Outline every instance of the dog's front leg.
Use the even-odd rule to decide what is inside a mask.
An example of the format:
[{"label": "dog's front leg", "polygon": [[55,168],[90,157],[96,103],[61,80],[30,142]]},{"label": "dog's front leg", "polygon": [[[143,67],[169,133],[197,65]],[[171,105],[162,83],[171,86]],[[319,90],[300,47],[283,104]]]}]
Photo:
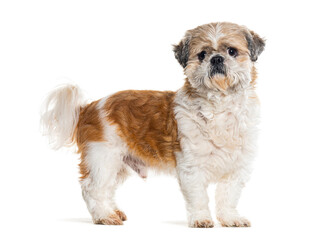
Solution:
[{"label": "dog's front leg", "polygon": [[208,185],[202,173],[197,169],[183,168],[179,166],[177,170],[179,183],[186,202],[186,206],[188,214],[188,223],[189,227],[206,228],[210,228],[214,226],[214,222],[213,222],[209,211],[208,204],[207,185]]},{"label": "dog's front leg", "polygon": [[241,171],[228,175],[227,175],[220,180],[217,185],[215,198],[216,202],[216,215],[222,226],[227,227],[250,227],[250,222],[245,218],[240,216],[236,208],[241,194],[242,189],[246,181],[244,178],[247,174],[245,171]]}]

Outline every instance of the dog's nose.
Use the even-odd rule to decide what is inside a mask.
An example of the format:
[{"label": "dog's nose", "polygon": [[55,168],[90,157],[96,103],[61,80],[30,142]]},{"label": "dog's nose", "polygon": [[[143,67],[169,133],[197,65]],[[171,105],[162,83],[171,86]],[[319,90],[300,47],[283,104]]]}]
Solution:
[{"label": "dog's nose", "polygon": [[220,64],[224,62],[224,57],[220,56],[221,55],[217,55],[213,57],[213,59],[212,57],[210,61],[212,65],[215,65]]}]

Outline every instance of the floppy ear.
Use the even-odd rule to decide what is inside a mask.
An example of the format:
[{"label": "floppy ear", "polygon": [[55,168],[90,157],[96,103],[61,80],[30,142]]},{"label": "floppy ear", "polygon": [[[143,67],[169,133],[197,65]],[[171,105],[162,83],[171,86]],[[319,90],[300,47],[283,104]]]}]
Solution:
[{"label": "floppy ear", "polygon": [[173,45],[173,49],[175,57],[183,68],[185,68],[187,65],[188,60],[189,56],[189,45],[191,37],[189,36],[187,36],[183,38],[178,45]]},{"label": "floppy ear", "polygon": [[260,37],[259,35],[254,32],[250,30],[250,31],[246,33],[246,39],[248,43],[248,48],[250,52],[250,58],[253,62],[257,61],[259,55],[263,52],[265,45],[265,40]]}]

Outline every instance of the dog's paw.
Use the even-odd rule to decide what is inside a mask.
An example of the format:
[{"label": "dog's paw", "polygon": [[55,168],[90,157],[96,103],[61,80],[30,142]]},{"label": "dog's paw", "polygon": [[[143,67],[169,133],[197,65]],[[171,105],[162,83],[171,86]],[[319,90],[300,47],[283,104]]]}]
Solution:
[{"label": "dog's paw", "polygon": [[242,217],[226,217],[220,218],[222,217],[219,217],[217,218],[223,227],[250,227],[251,225],[251,223],[246,218]]},{"label": "dog's paw", "polygon": [[115,209],[115,212],[119,217],[122,221],[126,221],[127,219],[127,218],[126,214],[122,211],[117,209],[116,211]]},{"label": "dog's paw", "polygon": [[190,225],[190,227],[195,228],[210,228],[214,227],[214,222],[211,220],[197,220],[193,221]]},{"label": "dog's paw", "polygon": [[115,213],[114,214],[110,214],[108,217],[99,219],[95,219],[93,220],[94,224],[111,225],[123,225],[123,223],[122,219],[120,219],[119,215]]}]

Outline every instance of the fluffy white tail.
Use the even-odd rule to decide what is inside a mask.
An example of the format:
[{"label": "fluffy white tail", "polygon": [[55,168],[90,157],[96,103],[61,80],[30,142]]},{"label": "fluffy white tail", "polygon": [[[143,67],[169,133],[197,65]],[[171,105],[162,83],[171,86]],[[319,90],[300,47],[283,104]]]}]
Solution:
[{"label": "fluffy white tail", "polygon": [[42,107],[41,114],[41,123],[43,134],[49,136],[51,146],[55,149],[58,149],[65,146],[67,147],[71,146],[74,142],[74,133],[76,126],[78,122],[80,109],[84,102],[83,97],[81,91],[78,86],[68,84],[59,87],[52,91],[47,97]]}]

